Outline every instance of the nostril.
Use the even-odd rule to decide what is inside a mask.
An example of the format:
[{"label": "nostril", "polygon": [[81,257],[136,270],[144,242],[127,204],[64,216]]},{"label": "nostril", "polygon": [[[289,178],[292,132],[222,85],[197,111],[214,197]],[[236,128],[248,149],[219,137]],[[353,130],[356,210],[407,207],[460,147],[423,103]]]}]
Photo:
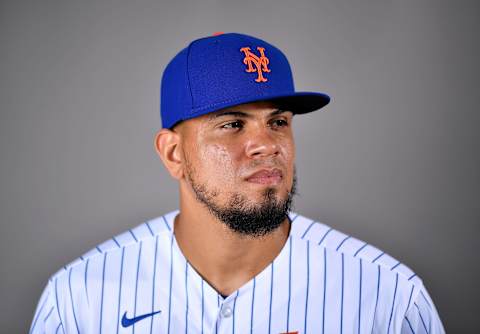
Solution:
[{"label": "nostril", "polygon": [[247,154],[251,157],[261,157],[274,156],[278,156],[280,152],[277,145],[257,145],[259,146],[251,147],[247,150]]}]

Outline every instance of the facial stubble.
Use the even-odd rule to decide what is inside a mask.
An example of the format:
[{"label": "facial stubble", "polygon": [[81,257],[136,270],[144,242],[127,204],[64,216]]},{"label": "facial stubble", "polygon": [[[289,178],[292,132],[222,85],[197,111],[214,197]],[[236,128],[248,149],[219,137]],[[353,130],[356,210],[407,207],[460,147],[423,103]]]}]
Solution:
[{"label": "facial stubble", "polygon": [[296,192],[296,180],[297,182],[295,167],[293,177],[292,186],[284,199],[277,199],[277,189],[272,187],[267,188],[262,192],[261,200],[256,203],[252,203],[245,195],[237,192],[231,194],[226,204],[222,206],[216,199],[220,191],[213,189],[209,189],[207,185],[199,182],[193,167],[187,161],[186,168],[186,177],[194,192],[196,199],[206,207],[213,216],[223,223],[233,232],[242,236],[257,237],[263,237],[275,231],[286,219],[291,208],[294,196]]}]

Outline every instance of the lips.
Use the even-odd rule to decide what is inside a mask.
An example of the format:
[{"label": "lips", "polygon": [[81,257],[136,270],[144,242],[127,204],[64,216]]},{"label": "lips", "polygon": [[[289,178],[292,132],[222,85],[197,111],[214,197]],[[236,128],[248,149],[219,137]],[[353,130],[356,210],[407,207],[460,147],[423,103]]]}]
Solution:
[{"label": "lips", "polygon": [[260,184],[276,184],[280,182],[283,176],[281,170],[277,169],[268,170],[264,169],[261,170],[256,172],[248,177],[247,180],[248,182]]}]

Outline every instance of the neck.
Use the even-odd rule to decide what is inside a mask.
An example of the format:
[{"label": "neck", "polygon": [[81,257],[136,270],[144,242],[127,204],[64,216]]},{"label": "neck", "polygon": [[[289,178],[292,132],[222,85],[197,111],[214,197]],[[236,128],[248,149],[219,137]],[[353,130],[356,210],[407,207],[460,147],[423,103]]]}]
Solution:
[{"label": "neck", "polygon": [[194,198],[192,194],[186,194],[181,191],[180,200],[180,213],[175,217],[174,230],[175,238],[183,254],[187,260],[204,279],[222,295],[229,295],[257,275],[275,259],[282,249],[289,235],[290,225],[287,217],[278,228],[267,235],[260,237],[253,237],[241,235],[232,231],[222,222],[212,215],[208,209]]}]

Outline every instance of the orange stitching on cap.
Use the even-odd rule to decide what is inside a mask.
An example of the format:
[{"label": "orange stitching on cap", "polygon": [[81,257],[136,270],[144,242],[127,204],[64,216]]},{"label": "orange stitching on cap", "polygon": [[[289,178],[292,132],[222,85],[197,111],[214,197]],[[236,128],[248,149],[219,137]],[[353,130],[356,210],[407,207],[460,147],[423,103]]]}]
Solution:
[{"label": "orange stitching on cap", "polygon": [[[244,64],[248,66],[245,72],[257,72],[258,76],[255,80],[257,82],[265,82],[268,80],[263,76],[262,72],[272,72],[267,66],[269,63],[269,59],[265,56],[263,47],[257,47],[257,49],[260,53],[260,57],[251,52],[249,47],[244,47],[239,50],[245,53],[245,57],[243,60]],[[256,69],[253,68],[252,64],[255,64]]]}]

